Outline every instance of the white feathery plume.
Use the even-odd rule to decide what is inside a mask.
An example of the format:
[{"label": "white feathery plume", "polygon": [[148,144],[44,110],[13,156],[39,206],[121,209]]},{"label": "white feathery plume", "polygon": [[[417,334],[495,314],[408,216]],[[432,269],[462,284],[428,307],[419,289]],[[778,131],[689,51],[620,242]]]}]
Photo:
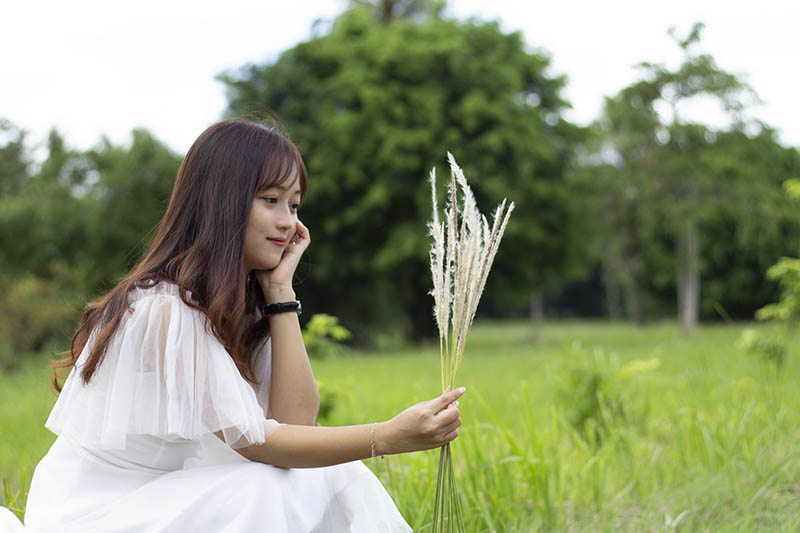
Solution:
[{"label": "white feathery plume", "polygon": [[[475,198],[461,169],[449,151],[447,155],[451,171],[443,222],[439,220],[435,173],[434,168],[430,175],[432,194],[433,218],[428,226],[433,242],[430,252],[431,270],[433,281],[434,312],[439,332],[443,393],[453,389],[460,366],[469,332],[494,259],[514,205],[510,203],[506,211],[506,198],[495,210],[491,230],[486,217],[479,212]],[[456,488],[449,443],[442,447],[435,499],[433,532],[465,530]],[[458,203],[458,188],[461,192],[462,204]]]},{"label": "white feathery plume", "polygon": [[441,336],[446,325],[443,323],[442,316],[443,306],[439,305],[443,288],[443,277],[444,271],[441,259],[443,256],[443,229],[440,224],[438,214],[438,207],[436,191],[436,183],[435,168],[432,168],[430,175],[432,193],[433,219],[428,225],[429,234],[434,240],[434,245],[431,249],[430,254],[431,268],[433,283],[433,288],[430,293],[434,298],[434,315],[436,319],[438,329]]}]

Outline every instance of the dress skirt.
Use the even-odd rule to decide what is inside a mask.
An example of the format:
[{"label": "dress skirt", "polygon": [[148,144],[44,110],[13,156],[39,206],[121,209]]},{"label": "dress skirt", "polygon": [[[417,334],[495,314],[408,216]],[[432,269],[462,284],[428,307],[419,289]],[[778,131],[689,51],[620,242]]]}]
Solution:
[{"label": "dress skirt", "polygon": [[272,532],[279,533],[309,532],[330,533],[353,532],[404,532],[411,531],[380,482],[361,461],[321,468],[288,469],[252,462],[242,457],[213,436],[203,441],[197,459],[185,469],[167,472],[129,463],[84,449],[67,438],[59,437],[35,471],[27,506],[25,531],[58,532],[180,532],[213,533]]}]

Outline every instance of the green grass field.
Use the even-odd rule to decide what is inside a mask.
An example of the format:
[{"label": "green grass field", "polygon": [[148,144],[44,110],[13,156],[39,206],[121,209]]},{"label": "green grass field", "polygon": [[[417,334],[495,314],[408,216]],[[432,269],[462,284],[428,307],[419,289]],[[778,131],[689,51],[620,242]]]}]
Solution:
[{"label": "green grass field", "polygon": [[[605,322],[509,323],[477,322],[471,334],[458,382],[468,389],[460,404],[464,424],[453,449],[468,531],[800,531],[800,346],[794,346],[782,370],[734,347],[743,326],[704,326],[689,338],[681,336],[673,322],[639,328]],[[354,424],[386,419],[411,404],[436,396],[440,389],[438,345],[386,353],[346,355],[313,362],[317,379],[338,395],[327,425]],[[48,385],[49,372],[36,358],[19,373],[0,376],[0,476],[8,478],[12,492],[21,491],[24,472],[29,475],[54,438],[42,427],[55,397]],[[366,462],[379,476],[416,532],[430,530],[438,450]]]}]

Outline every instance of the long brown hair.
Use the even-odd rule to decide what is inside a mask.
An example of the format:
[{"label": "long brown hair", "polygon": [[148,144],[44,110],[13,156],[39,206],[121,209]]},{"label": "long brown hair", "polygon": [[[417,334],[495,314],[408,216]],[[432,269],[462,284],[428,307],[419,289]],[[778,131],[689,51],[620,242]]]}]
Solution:
[{"label": "long brown hair", "polygon": [[[266,302],[253,273],[245,279],[243,260],[244,235],[254,197],[258,191],[298,176],[303,199],[307,190],[307,172],[301,156],[292,142],[273,128],[238,119],[217,122],[204,131],[191,146],[178,171],[168,207],[159,224],[156,235],[144,257],[120,283],[103,297],[88,304],[73,338],[66,358],[53,362],[55,388],[61,391],[55,369],[73,367],[93,331],[98,330],[86,362],[79,371],[84,384],[88,384],[104,357],[112,337],[128,307],[128,293],[138,286],[150,286],[160,281],[176,283],[182,299],[188,305],[205,313],[213,333],[225,347],[244,377],[255,382],[252,366],[254,348],[269,335],[268,322],[254,311]],[[187,289],[197,304],[187,299]]]}]

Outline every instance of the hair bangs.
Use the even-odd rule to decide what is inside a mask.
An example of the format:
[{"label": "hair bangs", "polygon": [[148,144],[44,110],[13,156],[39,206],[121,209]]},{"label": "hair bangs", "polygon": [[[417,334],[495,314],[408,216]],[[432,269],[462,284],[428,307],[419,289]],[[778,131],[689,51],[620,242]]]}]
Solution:
[{"label": "hair bangs", "polygon": [[271,187],[286,184],[290,185],[299,179],[301,194],[301,201],[305,198],[307,190],[307,170],[299,152],[292,142],[282,136],[275,138],[277,144],[270,152],[271,156],[265,159],[260,178],[257,187],[257,192]]}]

